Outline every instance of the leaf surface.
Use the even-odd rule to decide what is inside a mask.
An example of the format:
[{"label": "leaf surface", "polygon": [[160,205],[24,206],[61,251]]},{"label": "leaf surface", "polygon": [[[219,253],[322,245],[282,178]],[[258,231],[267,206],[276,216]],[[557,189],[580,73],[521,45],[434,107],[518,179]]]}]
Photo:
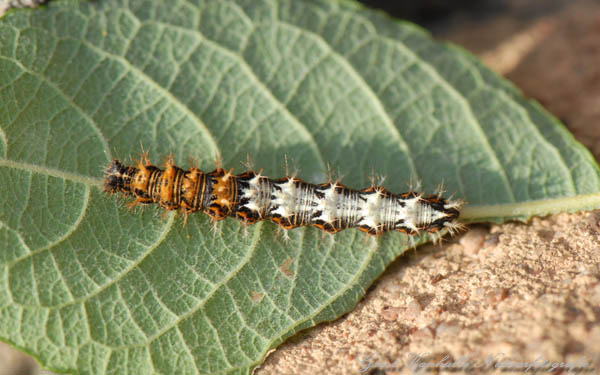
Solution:
[{"label": "leaf surface", "polygon": [[564,210],[600,207],[599,170],[591,155],[553,118],[466,52],[434,42],[421,29],[347,2],[282,0],[154,1],[107,0],[95,2],[56,1],[37,11],[12,11],[0,21],[0,338],[36,356],[43,365],[56,371],[98,374],[162,373],[167,374],[248,374],[277,344],[298,331],[349,312],[387,265],[407,248],[407,238],[394,232],[374,240],[353,229],[329,237],[314,228],[293,229],[287,242],[271,222],[246,227],[231,219],[220,225],[216,233],[205,215],[192,215],[185,226],[180,216],[150,207],[128,210],[122,200],[102,194],[102,171],[113,157],[132,162],[144,146],[158,164],[171,152],[183,167],[194,157],[200,167],[211,171],[218,156],[226,167],[242,168],[248,154],[267,176],[284,176],[286,163],[304,179],[317,184],[326,180],[328,163],[350,188],[366,188],[371,173],[386,176],[385,186],[395,192],[407,191],[407,181],[418,179],[429,193],[443,180],[448,192],[469,202],[464,219],[499,221]]}]

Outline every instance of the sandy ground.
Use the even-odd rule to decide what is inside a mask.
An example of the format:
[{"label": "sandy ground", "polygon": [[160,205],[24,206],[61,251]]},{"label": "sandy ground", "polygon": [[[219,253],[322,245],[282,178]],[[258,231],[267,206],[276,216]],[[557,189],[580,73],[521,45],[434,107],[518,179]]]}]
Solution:
[{"label": "sandy ground", "polygon": [[[283,374],[356,374],[387,375],[403,373],[494,373],[513,368],[514,373],[532,373],[534,369],[555,374],[600,372],[600,211],[536,218],[527,224],[516,223],[471,226],[469,231],[442,246],[423,246],[394,262],[355,310],[335,322],[323,324],[299,334],[273,352],[256,372],[260,375]],[[593,0],[569,1],[540,13],[538,4],[561,3],[549,0],[515,1],[512,14],[473,22],[460,22],[437,37],[458,43],[482,57],[489,66],[509,78],[529,96],[537,99],[550,111],[563,120],[580,141],[600,159],[600,3]],[[39,374],[33,360],[0,343],[0,374]]]},{"label": "sandy ground", "polygon": [[529,225],[513,224],[474,227],[454,243],[443,247],[425,246],[395,262],[355,310],[336,322],[321,325],[299,335],[270,355],[257,374],[371,374],[436,373],[451,369],[453,373],[493,373],[496,369],[517,366],[517,373],[525,373],[525,366],[533,365],[545,370],[563,361],[591,374],[600,368],[599,348],[600,338],[600,285],[599,281],[600,243],[600,213],[565,214],[534,220]]}]

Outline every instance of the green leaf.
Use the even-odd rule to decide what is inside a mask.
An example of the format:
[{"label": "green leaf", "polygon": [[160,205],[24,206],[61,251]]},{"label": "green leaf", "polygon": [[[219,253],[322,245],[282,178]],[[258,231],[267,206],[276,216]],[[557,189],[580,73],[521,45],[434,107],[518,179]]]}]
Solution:
[{"label": "green leaf", "polygon": [[215,231],[205,215],[192,215],[185,226],[181,217],[150,207],[128,210],[122,200],[102,194],[102,172],[111,158],[133,160],[144,145],[156,163],[172,152],[180,165],[195,157],[200,167],[211,170],[218,155],[225,166],[241,168],[248,154],[266,175],[277,177],[285,174],[285,157],[302,178],[315,183],[325,181],[328,162],[353,189],[368,186],[371,172],[386,176],[386,187],[395,192],[406,191],[409,179],[420,179],[428,192],[444,181],[448,192],[469,202],[462,217],[470,221],[519,219],[551,212],[600,207],[599,168],[587,150],[577,143],[562,125],[467,53],[432,41],[421,29],[347,2],[280,0],[101,1],[95,2],[56,1],[37,11],[13,11],[0,21],[0,338],[37,357],[43,365],[56,371],[97,374],[163,373],[168,374],[248,374],[271,349],[296,332],[349,311],[388,264],[407,248],[407,237],[396,232],[374,239],[352,229],[326,237],[315,228],[295,229],[287,242],[272,223],[264,222],[248,227],[229,219]]}]

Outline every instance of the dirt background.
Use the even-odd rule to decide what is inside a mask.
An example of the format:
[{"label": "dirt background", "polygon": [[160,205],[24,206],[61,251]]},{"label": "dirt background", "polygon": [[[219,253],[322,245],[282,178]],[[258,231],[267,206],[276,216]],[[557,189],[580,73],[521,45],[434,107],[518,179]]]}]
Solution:
[{"label": "dirt background", "polygon": [[[386,375],[410,373],[505,373],[511,367],[515,373],[532,373],[534,368],[557,375],[570,372],[565,366],[573,367],[572,372],[600,374],[600,211],[535,218],[529,224],[473,225],[467,233],[440,246],[422,246],[395,261],[354,310],[337,321],[323,324],[299,334],[270,354],[255,374],[357,374]],[[514,82],[528,96],[534,98],[563,121],[581,142],[600,160],[600,2],[593,0],[506,0],[493,13],[457,14],[428,26],[438,39],[452,41],[480,56],[490,67]],[[0,375],[40,374],[40,370],[32,359],[0,342]]]}]

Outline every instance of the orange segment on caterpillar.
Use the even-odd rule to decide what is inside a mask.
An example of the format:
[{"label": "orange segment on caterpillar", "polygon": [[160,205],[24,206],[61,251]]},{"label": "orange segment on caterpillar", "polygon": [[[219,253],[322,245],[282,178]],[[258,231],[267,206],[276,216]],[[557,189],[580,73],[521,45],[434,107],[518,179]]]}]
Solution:
[{"label": "orange segment on caterpillar", "polygon": [[305,182],[295,177],[272,179],[252,171],[236,175],[219,167],[211,172],[207,173],[193,166],[187,171],[174,165],[173,159],[169,157],[163,170],[151,164],[146,156],[134,166],[125,166],[118,160],[113,160],[105,172],[104,190],[111,193],[116,192],[136,197],[132,205],[155,203],[168,210],[180,209],[186,214],[201,211],[218,221],[228,217],[234,217],[249,225],[261,220],[270,220],[286,229],[307,226],[317,227],[329,233],[335,233],[347,228],[355,228],[375,236],[390,231],[398,231],[413,235],[424,231],[436,234],[444,228],[453,233],[463,228],[458,221],[461,205],[461,201],[443,198],[441,193],[427,196],[413,191],[395,195],[379,185],[360,190],[353,190],[337,182],[333,182],[316,185]]}]

